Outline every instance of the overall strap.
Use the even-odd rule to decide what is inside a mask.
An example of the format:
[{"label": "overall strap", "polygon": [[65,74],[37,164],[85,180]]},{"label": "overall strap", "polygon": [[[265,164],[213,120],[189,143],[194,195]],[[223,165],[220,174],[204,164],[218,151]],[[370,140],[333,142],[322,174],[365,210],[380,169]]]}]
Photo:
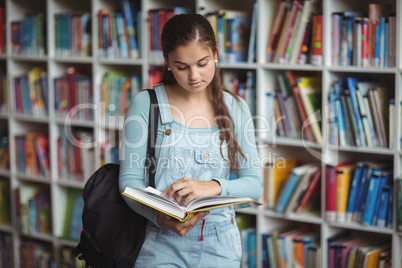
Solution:
[{"label": "overall strap", "polygon": [[158,102],[155,91],[156,90],[148,89],[147,90],[150,96],[150,104],[148,130],[148,136],[147,149],[148,159],[147,157],[148,162],[149,182],[149,186],[156,188],[155,187],[156,162],[155,153],[155,149],[158,126],[159,108]]},{"label": "overall strap", "polygon": [[160,110],[160,116],[162,125],[167,125],[171,123],[172,123],[172,118],[169,104],[165,88],[163,84],[158,84],[154,86],[154,89],[157,97],[158,103]]}]

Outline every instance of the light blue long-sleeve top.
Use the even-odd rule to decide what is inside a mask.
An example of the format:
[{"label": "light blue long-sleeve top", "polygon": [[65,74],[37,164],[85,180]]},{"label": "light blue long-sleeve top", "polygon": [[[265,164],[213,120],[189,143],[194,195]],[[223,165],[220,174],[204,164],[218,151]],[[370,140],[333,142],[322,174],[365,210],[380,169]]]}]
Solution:
[{"label": "light blue long-sleeve top", "polygon": [[[246,159],[240,157],[240,164],[236,180],[229,180],[229,176],[224,179],[220,178],[214,179],[221,184],[221,195],[226,196],[243,196],[258,200],[262,193],[263,185],[262,171],[260,160],[256,146],[253,121],[247,104],[241,97],[239,102],[228,93],[224,92],[225,101],[235,125],[235,133],[238,142]],[[119,184],[120,192],[123,192],[126,186],[137,188],[145,188],[144,173],[144,161],[147,151],[148,125],[150,102],[150,98],[147,91],[142,91],[135,96],[126,113],[120,155],[120,171]],[[158,226],[157,221],[158,211],[151,208],[123,195],[123,197],[127,203],[133,210],[142,215]],[[173,131],[186,128],[187,133],[193,131],[197,132],[204,131],[211,131],[211,128],[194,128],[188,127],[173,119],[173,121],[170,127]],[[162,143],[162,138],[165,132],[165,127],[161,122],[159,117],[155,155],[157,161],[160,151],[159,145]]]}]

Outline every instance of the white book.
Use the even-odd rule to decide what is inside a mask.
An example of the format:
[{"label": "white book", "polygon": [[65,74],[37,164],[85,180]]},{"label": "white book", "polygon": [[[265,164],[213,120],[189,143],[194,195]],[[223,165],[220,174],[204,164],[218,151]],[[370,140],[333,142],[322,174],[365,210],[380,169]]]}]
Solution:
[{"label": "white book", "polygon": [[161,192],[152,187],[142,188],[136,188],[126,187],[123,194],[139,202],[164,213],[181,221],[184,221],[192,217],[193,214],[200,211],[206,211],[215,208],[233,205],[236,209],[262,205],[261,203],[250,198],[246,197],[218,196],[208,196],[195,199],[191,201],[186,205],[184,206],[180,204],[174,199],[161,196]]}]

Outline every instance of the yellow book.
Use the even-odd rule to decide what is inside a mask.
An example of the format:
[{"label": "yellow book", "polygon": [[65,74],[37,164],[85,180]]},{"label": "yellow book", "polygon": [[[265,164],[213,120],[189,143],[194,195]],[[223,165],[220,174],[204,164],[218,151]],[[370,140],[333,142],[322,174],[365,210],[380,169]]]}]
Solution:
[{"label": "yellow book", "polygon": [[350,165],[344,166],[336,169],[336,177],[335,181],[336,185],[336,220],[339,222],[346,222],[346,215],[347,205],[350,187],[354,172],[355,168],[355,163]]},{"label": "yellow book", "polygon": [[211,209],[227,206],[234,206],[234,208],[243,208],[263,205],[257,201],[247,197],[216,196],[210,196],[198,198],[191,201],[185,206],[179,204],[176,200],[161,196],[161,192],[152,187],[142,188],[136,188],[126,187],[123,193],[126,196],[177,219],[182,222],[192,217],[196,212],[203,211],[207,211]]},{"label": "yellow book", "polygon": [[281,192],[285,185],[290,174],[293,169],[297,164],[296,158],[281,158],[283,159],[278,159],[272,163],[267,166],[266,171],[266,180],[264,183],[265,190],[267,191],[267,204],[266,204],[268,208],[273,208],[275,205],[281,193]]},{"label": "yellow book", "polygon": [[390,249],[391,245],[390,243],[388,244],[375,246],[370,250],[364,254],[364,266],[362,267],[371,268],[375,268],[379,267],[380,254],[385,251]]},{"label": "yellow book", "polygon": [[33,116],[34,115],[44,115],[43,111],[44,109],[44,104],[43,97],[41,92],[40,93],[37,91],[41,91],[41,88],[37,89],[37,85],[36,81],[40,81],[41,73],[45,71],[44,70],[40,68],[33,68],[28,74],[30,96],[30,98],[32,105]]}]

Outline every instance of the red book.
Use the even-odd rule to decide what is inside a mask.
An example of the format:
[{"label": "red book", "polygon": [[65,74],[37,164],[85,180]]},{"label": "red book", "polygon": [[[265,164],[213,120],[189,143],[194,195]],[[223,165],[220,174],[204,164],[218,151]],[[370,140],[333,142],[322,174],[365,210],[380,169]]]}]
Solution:
[{"label": "red book", "polygon": [[322,49],[323,33],[323,19],[322,14],[313,14],[312,17],[312,30],[311,49],[311,53],[310,57],[311,61],[311,64],[316,65],[322,65],[322,59],[323,53]]},{"label": "red book", "polygon": [[362,37],[361,41],[362,55],[362,66],[365,67],[369,67],[370,64],[369,59],[369,32],[368,28],[369,22],[368,18],[362,18]]},{"label": "red book", "polygon": [[288,9],[289,5],[285,1],[281,1],[279,4],[273,26],[271,32],[269,42],[267,48],[267,61],[270,62],[274,61],[274,58],[271,56],[275,53],[273,53],[276,49],[276,48],[283,25],[286,17],[285,15]]},{"label": "red book", "polygon": [[317,191],[321,181],[321,170],[319,169],[315,174],[301,201],[300,202],[300,203],[295,212],[299,214],[302,213],[305,207],[310,200],[311,198],[316,192]]},{"label": "red book", "polygon": [[4,54],[5,52],[5,31],[4,31],[6,27],[5,22],[5,9],[4,7],[0,7],[0,54]]},{"label": "red book", "polygon": [[325,209],[326,215],[326,219],[330,221],[335,221],[336,219],[336,170],[341,167],[344,166],[354,163],[354,161],[346,161],[333,165],[329,165],[329,163],[326,167],[325,178],[326,186],[325,184],[326,194],[326,200],[325,204],[326,210]]},{"label": "red book", "polygon": [[[296,103],[299,113],[302,124],[302,139],[306,138],[306,139],[310,141],[314,141],[314,138],[307,120],[307,118],[301,99],[299,94],[299,90],[297,84],[297,76],[291,71],[287,71],[287,74],[289,82],[292,87],[293,92]],[[304,126],[305,122],[307,124]]]},{"label": "red book", "polygon": [[378,4],[371,3],[369,6],[368,18],[369,18],[368,40],[369,50],[369,57],[370,57],[369,61],[371,66],[374,66],[375,52],[375,26],[378,24],[379,18],[383,17],[387,17],[389,16],[389,12],[391,8],[390,5],[386,4]]}]

